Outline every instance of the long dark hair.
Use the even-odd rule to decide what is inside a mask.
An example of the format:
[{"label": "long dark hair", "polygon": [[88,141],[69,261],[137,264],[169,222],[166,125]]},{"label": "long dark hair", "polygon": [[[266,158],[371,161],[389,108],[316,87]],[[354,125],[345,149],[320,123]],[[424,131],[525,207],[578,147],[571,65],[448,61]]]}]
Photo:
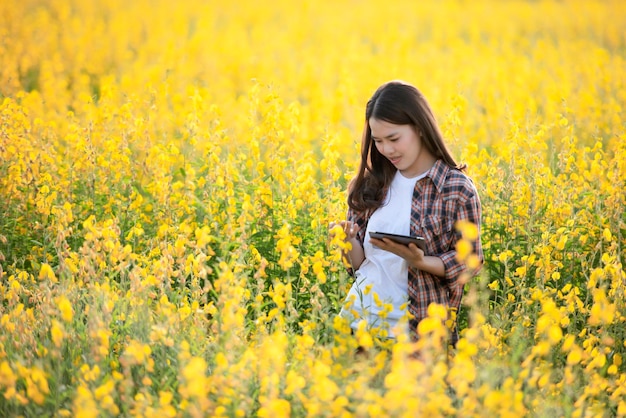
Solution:
[{"label": "long dark hair", "polygon": [[435,158],[443,160],[446,164],[455,169],[464,170],[466,166],[457,164],[448,150],[433,113],[427,101],[418,89],[407,83],[400,81],[391,81],[379,87],[366,105],[365,120],[365,125],[362,139],[360,167],[357,175],[350,184],[348,198],[348,205],[353,209],[360,212],[374,210],[381,206],[388,188],[396,172],[394,165],[378,151],[371,136],[371,129],[369,125],[370,118],[398,125],[411,125],[421,136],[422,143]]}]

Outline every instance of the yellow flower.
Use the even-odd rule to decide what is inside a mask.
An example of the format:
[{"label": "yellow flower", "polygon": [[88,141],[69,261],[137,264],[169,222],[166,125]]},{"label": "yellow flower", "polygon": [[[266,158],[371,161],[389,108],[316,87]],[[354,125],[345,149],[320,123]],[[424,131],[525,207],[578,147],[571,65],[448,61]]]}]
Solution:
[{"label": "yellow flower", "polygon": [[291,405],[288,400],[280,399],[272,399],[262,405],[258,412],[258,417],[291,417]]},{"label": "yellow flower", "polygon": [[159,402],[160,412],[161,416],[172,418],[176,416],[176,409],[172,405],[173,397],[173,393],[168,391],[159,391]]},{"label": "yellow flower", "polygon": [[45,395],[48,395],[50,392],[47,379],[45,372],[37,367],[34,367],[27,371],[25,376],[26,384],[26,395],[37,404],[42,405],[45,401]]},{"label": "yellow flower", "polygon": [[45,263],[43,263],[40,270],[39,275],[39,280],[43,280],[47,279],[54,283],[55,283],[59,282],[54,272],[49,264]]},{"label": "yellow flower", "polygon": [[54,320],[53,319],[52,324],[50,330],[52,340],[54,345],[58,348],[60,347],[64,337],[64,332],[63,327],[58,321]]},{"label": "yellow flower", "polygon": [[359,329],[357,333],[357,337],[358,343],[361,347],[365,348],[369,348],[373,347],[373,341],[372,337],[369,332],[363,329]]},{"label": "yellow flower", "polygon": [[472,252],[472,247],[471,243],[467,240],[466,239],[462,239],[457,242],[456,247],[457,254],[456,256],[458,260],[464,261]]},{"label": "yellow flower", "polygon": [[150,346],[142,343],[135,340],[132,340],[124,352],[125,358],[129,359],[131,364],[144,364],[152,352]]},{"label": "yellow flower", "polygon": [[0,363],[0,387],[9,388],[13,388],[17,381],[18,377],[13,371],[9,363],[5,360]]},{"label": "yellow flower", "polygon": [[561,328],[560,325],[553,325],[548,328],[548,330],[547,334],[550,341],[553,345],[556,344],[562,339],[563,333]]},{"label": "yellow flower", "polygon": [[80,418],[94,418],[98,417],[99,413],[96,403],[91,392],[88,388],[82,386],[78,386],[75,397],[73,403],[73,412],[75,417]]},{"label": "yellow flower", "polygon": [[602,324],[607,325],[611,324],[615,321],[617,309],[616,304],[609,301],[603,288],[592,290],[593,298],[593,304],[590,310],[590,315],[588,321],[589,325],[600,325]]},{"label": "yellow flower", "polygon": [[209,389],[206,382],[205,372],[206,372],[207,365],[205,360],[199,357],[192,357],[182,370],[182,376],[184,379],[184,383],[179,390],[185,398],[201,398],[205,397]]},{"label": "yellow flower", "polygon": [[61,313],[61,317],[66,323],[70,323],[73,318],[73,309],[71,304],[69,300],[64,296],[59,296],[56,300],[57,307]]},{"label": "yellow flower", "polygon": [[579,347],[575,346],[573,346],[567,357],[567,364],[570,365],[575,365],[579,363],[581,361],[582,357],[582,351]]},{"label": "yellow flower", "polygon": [[289,370],[287,373],[286,380],[285,394],[290,395],[295,393],[299,393],[306,385],[306,379],[293,370]]},{"label": "yellow flower", "polygon": [[568,239],[567,235],[562,235],[559,239],[559,240],[556,246],[556,249],[561,251],[564,250],[566,244],[568,240]]},{"label": "yellow flower", "polygon": [[426,335],[434,331],[438,330],[443,329],[443,324],[440,319],[428,317],[422,320],[418,325],[418,331],[420,335]]},{"label": "yellow flower", "polygon": [[456,223],[455,227],[461,232],[463,236],[466,240],[471,241],[478,239],[478,229],[477,225],[471,222],[465,220],[461,220]]}]

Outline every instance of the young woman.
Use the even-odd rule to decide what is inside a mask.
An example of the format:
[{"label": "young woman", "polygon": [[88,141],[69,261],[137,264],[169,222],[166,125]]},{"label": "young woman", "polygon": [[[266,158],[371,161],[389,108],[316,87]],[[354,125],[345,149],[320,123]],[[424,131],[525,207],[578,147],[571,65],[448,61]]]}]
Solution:
[{"label": "young woman", "polygon": [[[465,166],[457,164],[447,149],[433,113],[423,95],[413,86],[404,82],[392,81],[380,86],[366,105],[366,122],[362,142],[362,152],[359,172],[349,186],[347,220],[339,222],[352,248],[345,255],[351,264],[355,279],[341,314],[350,317],[354,330],[363,319],[371,326],[383,329],[391,337],[395,336],[396,326],[406,307],[410,314],[409,329],[415,333],[418,322],[427,316],[427,308],[432,302],[459,310],[464,287],[458,277],[467,269],[456,257],[456,243],[461,235],[455,228],[456,223],[463,220],[474,223],[480,232],[481,207],[479,197],[472,180],[463,173]],[[406,245],[387,239],[374,239],[368,234],[373,231],[425,237],[426,253],[413,243]],[[473,244],[473,250],[482,263],[483,257],[479,233]],[[450,341],[455,344],[458,337],[455,326]]]}]

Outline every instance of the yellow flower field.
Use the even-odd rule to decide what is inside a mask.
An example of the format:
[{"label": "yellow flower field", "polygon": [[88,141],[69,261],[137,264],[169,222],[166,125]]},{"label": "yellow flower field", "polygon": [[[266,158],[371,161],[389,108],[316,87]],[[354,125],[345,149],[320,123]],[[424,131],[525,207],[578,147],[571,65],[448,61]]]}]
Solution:
[{"label": "yellow flower field", "polygon": [[[0,416],[311,417],[413,416],[584,417],[626,416],[626,123],[626,3],[619,0],[593,1],[504,0],[254,2],[135,0],[5,0],[0,7]],[[454,154],[467,165],[482,198],[485,264],[479,277],[469,278],[460,318],[461,338],[455,350],[445,345],[446,309],[432,304],[417,342],[380,340],[373,329],[354,333],[337,315],[352,280],[342,265],[340,242],[329,239],[328,224],[346,216],[346,188],[357,167],[365,104],[380,83],[401,78],[418,86],[429,100]],[[356,356],[358,345],[369,350]]]}]

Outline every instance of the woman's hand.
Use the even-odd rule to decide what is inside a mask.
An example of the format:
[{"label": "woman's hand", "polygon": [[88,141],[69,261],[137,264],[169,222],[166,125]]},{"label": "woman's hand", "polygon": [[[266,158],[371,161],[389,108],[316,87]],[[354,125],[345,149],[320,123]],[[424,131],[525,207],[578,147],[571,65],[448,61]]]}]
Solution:
[{"label": "woman's hand", "polygon": [[441,258],[434,256],[426,256],[422,250],[413,243],[406,245],[395,242],[387,238],[381,239],[383,240],[371,238],[370,242],[374,245],[386,251],[388,251],[401,257],[407,261],[410,266],[439,277],[445,277],[445,266]]},{"label": "woman's hand", "polygon": [[411,267],[419,268],[423,263],[425,255],[423,251],[415,244],[411,243],[408,246],[394,241],[388,238],[378,239],[370,238],[370,243],[383,250],[388,251],[406,260]]},{"label": "woman's hand", "polygon": [[335,239],[340,227],[345,235],[343,240],[345,245],[342,246],[342,250],[345,258],[350,264],[354,270],[358,269],[365,259],[364,251],[362,246],[356,237],[360,227],[354,222],[344,220],[337,223],[332,221],[329,225],[331,239]]},{"label": "woman's hand", "polygon": [[334,237],[335,231],[337,226],[341,226],[345,234],[345,242],[349,242],[357,237],[356,235],[360,228],[353,222],[344,220],[339,222],[340,223],[332,222],[329,225],[331,237]]}]

